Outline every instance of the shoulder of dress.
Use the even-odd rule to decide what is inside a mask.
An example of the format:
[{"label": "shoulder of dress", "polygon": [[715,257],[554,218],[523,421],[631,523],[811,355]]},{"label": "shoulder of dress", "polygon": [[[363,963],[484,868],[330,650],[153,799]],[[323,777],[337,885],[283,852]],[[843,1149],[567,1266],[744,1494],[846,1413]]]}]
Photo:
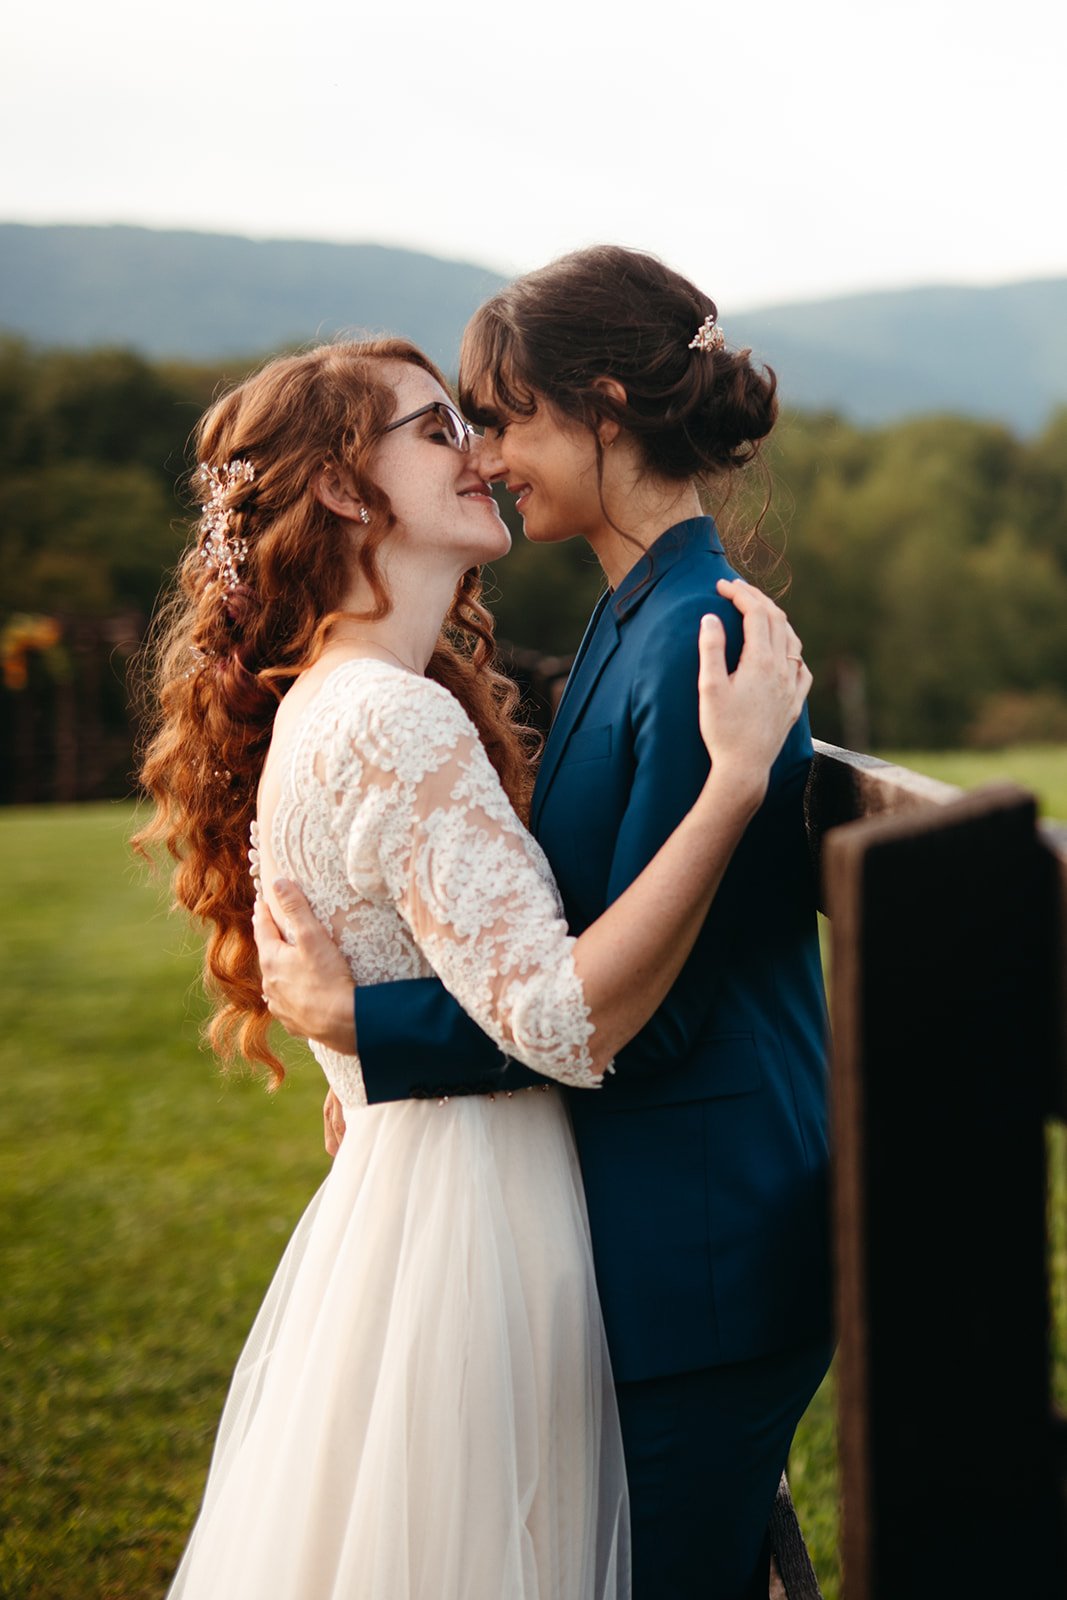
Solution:
[{"label": "shoulder of dress", "polygon": [[332,742],[337,740],[361,761],[395,773],[405,781],[416,781],[440,767],[460,745],[479,743],[477,730],[464,708],[448,689],[433,680],[384,663],[359,661],[338,670],[331,683],[329,703],[323,706]]},{"label": "shoulder of dress", "polygon": [[445,727],[477,737],[477,731],[471,717],[453,693],[441,683],[426,677],[400,670],[393,672],[376,703],[381,707],[402,709],[412,718],[425,720],[435,726]]},{"label": "shoulder of dress", "polygon": [[453,694],[434,680],[375,659],[360,658],[346,663],[334,670],[319,692],[313,705],[334,715],[347,715],[354,721],[386,715],[395,710],[417,715],[424,714],[473,726],[467,713]]}]

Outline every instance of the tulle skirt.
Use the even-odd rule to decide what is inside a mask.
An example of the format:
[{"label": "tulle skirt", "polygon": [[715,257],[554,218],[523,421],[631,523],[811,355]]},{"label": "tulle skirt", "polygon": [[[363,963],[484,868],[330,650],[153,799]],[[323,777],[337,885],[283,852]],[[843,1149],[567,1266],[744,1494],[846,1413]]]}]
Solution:
[{"label": "tulle skirt", "polygon": [[595,1286],[581,1181],[568,1120],[556,1090],[502,1097],[408,1102],[350,1111],[342,1149],[290,1241],[241,1356],[224,1409],[200,1515],[170,1592],[170,1600],[620,1600],[629,1595],[629,1529],[619,1424]]}]

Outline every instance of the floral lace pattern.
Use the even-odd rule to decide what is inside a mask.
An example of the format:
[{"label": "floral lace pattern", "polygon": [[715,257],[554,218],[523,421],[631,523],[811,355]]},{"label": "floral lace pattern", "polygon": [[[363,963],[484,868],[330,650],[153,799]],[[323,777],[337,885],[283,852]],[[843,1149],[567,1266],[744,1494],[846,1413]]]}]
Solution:
[{"label": "floral lace pattern", "polygon": [[[503,1052],[550,1078],[577,1087],[598,1087],[587,1045],[593,1033],[556,887],[543,852],[516,817],[470,719],[444,687],[387,663],[365,659],[346,663],[328,676],[304,715],[289,757],[289,768],[272,821],[271,848],[277,869],[302,886],[317,917],[331,930],[359,985],[435,974]],[[345,1106],[366,1105],[358,1060],[312,1045],[327,1077]],[[258,835],[253,834],[253,871],[258,868]]]}]

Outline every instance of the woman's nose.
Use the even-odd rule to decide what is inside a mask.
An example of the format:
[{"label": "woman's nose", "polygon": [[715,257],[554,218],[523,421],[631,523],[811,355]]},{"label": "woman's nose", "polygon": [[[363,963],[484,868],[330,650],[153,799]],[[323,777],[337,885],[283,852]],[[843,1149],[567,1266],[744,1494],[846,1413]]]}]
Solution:
[{"label": "woman's nose", "polygon": [[504,475],[505,467],[501,454],[499,440],[490,433],[484,435],[473,437],[471,441],[471,455],[477,471],[484,480],[489,481]]}]

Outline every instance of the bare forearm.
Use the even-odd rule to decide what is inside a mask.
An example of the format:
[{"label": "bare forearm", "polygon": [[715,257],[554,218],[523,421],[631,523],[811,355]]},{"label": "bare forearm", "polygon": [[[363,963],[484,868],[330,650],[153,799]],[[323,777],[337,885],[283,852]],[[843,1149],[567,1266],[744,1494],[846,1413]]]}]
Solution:
[{"label": "bare forearm", "polygon": [[692,809],[634,882],[576,942],[575,962],[595,1032],[589,1043],[595,1066],[600,1068],[637,1033],[663,1001],[693,948],[735,848],[763,799],[767,773],[714,768]]}]

